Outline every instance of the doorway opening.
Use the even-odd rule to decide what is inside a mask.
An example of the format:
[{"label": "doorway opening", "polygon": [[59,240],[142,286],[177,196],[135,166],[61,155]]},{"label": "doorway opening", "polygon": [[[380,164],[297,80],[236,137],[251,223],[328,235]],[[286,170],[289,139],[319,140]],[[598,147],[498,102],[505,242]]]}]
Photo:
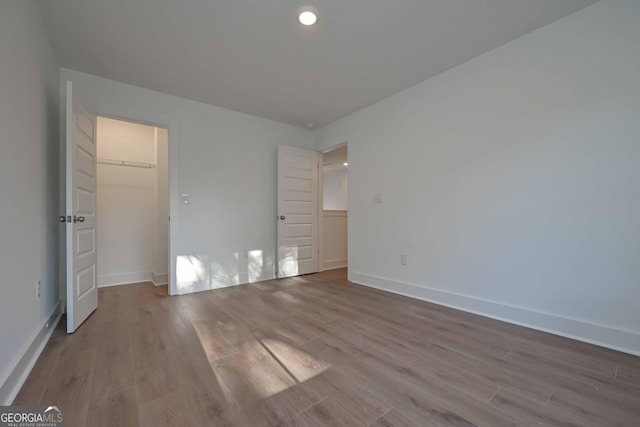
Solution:
[{"label": "doorway opening", "polygon": [[322,208],[322,261],[321,270],[345,269],[348,264],[348,170],[349,166],[348,155],[348,147],[346,142],[323,153],[322,160],[323,203]]},{"label": "doorway opening", "polygon": [[169,190],[168,161],[168,129],[98,116],[97,121],[97,273],[98,287],[104,287],[145,282],[151,282],[157,286],[167,286],[169,276]]}]

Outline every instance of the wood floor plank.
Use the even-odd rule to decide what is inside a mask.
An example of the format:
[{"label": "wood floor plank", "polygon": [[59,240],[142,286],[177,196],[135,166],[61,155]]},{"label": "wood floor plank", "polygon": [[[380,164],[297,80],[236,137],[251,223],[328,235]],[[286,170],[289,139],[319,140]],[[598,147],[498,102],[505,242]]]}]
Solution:
[{"label": "wood floor plank", "polygon": [[311,377],[318,374],[318,368],[322,371],[343,363],[348,362],[354,359],[354,356],[344,351],[341,347],[328,343],[327,343],[320,339],[315,339],[303,345],[300,349],[303,354],[307,354],[315,364],[309,372]]},{"label": "wood floor plank", "polygon": [[215,326],[213,326],[206,322],[193,322],[193,326],[199,338],[199,342],[206,354],[209,361],[213,361],[237,352],[237,349],[226,339],[222,333],[217,330]]},{"label": "wood floor plank", "polygon": [[209,328],[213,328],[225,338],[230,344],[234,345],[247,338],[252,336],[251,331],[230,315],[222,307],[218,307],[217,302],[221,301],[217,299],[218,293],[207,293],[203,298],[199,299],[189,312],[187,320],[194,322],[202,322],[207,324]]},{"label": "wood floor plank", "polygon": [[640,357],[630,355],[348,282],[345,268],[322,273],[224,288],[184,296],[168,297],[167,288],[145,283],[99,289],[99,307],[75,333],[68,336],[60,324],[15,400],[21,404],[56,404],[64,407],[66,425],[155,425],[272,426],[463,426],[562,425],[636,427],[640,424]]},{"label": "wood floor plank", "polygon": [[197,425],[189,412],[186,398],[181,390],[177,390],[170,393],[139,404],[139,418],[141,427],[179,427]]},{"label": "wood floor plank", "polygon": [[152,324],[141,321],[130,329],[131,336],[133,360],[138,400],[144,402],[158,398],[179,389],[179,384],[173,372],[173,368],[160,334]]},{"label": "wood floor plank", "polygon": [[[267,376],[255,371],[245,357],[237,353],[215,361],[213,364],[215,375],[223,381],[231,397],[241,410],[243,418],[251,425],[267,425],[271,426],[280,425],[290,425],[296,418],[297,410],[287,405],[287,401],[275,399],[267,399],[275,394]],[[294,386],[294,383],[286,386]]]},{"label": "wood floor plank", "polygon": [[[554,390],[554,395],[565,391],[571,393],[587,396],[595,401],[605,400],[610,408],[633,413],[638,410],[638,394],[633,390],[627,390],[626,387],[620,388],[613,379],[593,378],[589,375],[585,376],[576,375],[561,369],[538,364],[534,361],[513,359],[508,357],[499,357],[495,356],[478,359],[478,363],[499,370],[509,373],[513,376],[535,384],[536,383]],[[531,389],[528,387],[519,390],[512,387],[505,387],[516,390],[520,395],[525,394]]]},{"label": "wood floor plank", "polygon": [[398,375],[403,377],[408,381],[420,386],[431,381],[439,381],[477,398],[482,401],[488,401],[499,388],[499,384],[469,371],[452,369],[450,365],[442,363],[432,358],[424,357],[420,354],[406,351],[401,349],[384,346],[378,346],[357,357],[362,360],[375,357],[392,367],[395,362],[400,368]]},{"label": "wood floor plank", "polygon": [[91,402],[88,412],[87,419],[87,425],[98,427],[111,427],[115,426],[130,427],[134,427],[139,426],[139,416],[136,398],[136,393],[134,387],[122,389],[109,394],[104,394]]},{"label": "wood floor plank", "polygon": [[128,323],[119,321],[110,321],[103,325],[101,329],[103,338],[96,347],[96,361],[91,393],[92,399],[98,400],[102,395],[113,394],[121,390],[135,387],[132,349]]},{"label": "wood floor plank", "polygon": [[341,348],[349,354],[356,355],[372,347],[375,341],[368,335],[349,327],[349,322],[337,321],[321,323],[312,320],[304,316],[295,315],[291,320],[302,327],[309,332],[311,338],[318,338],[326,342],[337,346]]},{"label": "wood floor plank", "polygon": [[[169,363],[174,372],[183,395],[186,399],[191,417],[198,425],[213,425],[228,426],[237,425],[240,418],[237,411],[237,407],[228,394],[223,383],[214,373],[204,350],[196,350],[198,345],[189,334],[184,332],[176,334],[167,334],[163,338],[168,344],[166,348]],[[191,351],[184,351],[185,348],[191,348]]]},{"label": "wood floor plank", "polygon": [[59,357],[60,353],[64,347],[66,332],[63,327],[66,323],[66,317],[63,318],[53,333],[51,338],[33,368],[23,386],[15,398],[14,403],[16,405],[28,406],[33,405],[41,405],[43,395],[50,381]]},{"label": "wood floor plank", "polygon": [[602,424],[603,419],[596,423],[595,420],[588,420],[567,412],[544,406],[520,396],[516,393],[507,390],[501,389],[495,395],[489,403],[504,412],[512,415],[524,423],[530,425],[574,427],[582,427],[586,425],[600,426],[611,425],[608,423]]},{"label": "wood floor plank", "polygon": [[367,425],[384,413],[391,409],[390,405],[378,396],[370,392],[364,384],[359,383],[356,377],[347,375],[343,372],[330,368],[305,383],[308,387],[317,392],[318,395],[330,396],[340,405],[346,409],[351,415],[355,419],[362,425]]},{"label": "wood floor plank", "polygon": [[573,373],[577,376],[591,377],[595,379],[600,378],[605,380],[614,379],[615,373],[615,368],[611,370],[609,365],[601,365],[601,369],[597,369],[594,365],[590,368],[586,368],[579,362],[573,363],[569,360],[564,360],[552,357],[552,356],[539,351],[524,351],[519,349],[515,349],[506,356],[509,358],[540,365],[540,366],[551,370],[555,369]]},{"label": "wood floor plank", "polygon": [[621,381],[619,381],[611,377],[584,370],[580,367],[571,366],[566,363],[543,358],[539,356],[518,351],[514,351],[506,357],[497,359],[507,362],[513,361],[515,366],[526,371],[530,374],[533,372],[538,372],[538,378],[546,377],[548,382],[553,382],[563,387],[577,389],[582,388],[601,389],[615,396],[622,401],[626,401],[630,398],[635,401],[635,397],[630,397],[639,395],[638,388],[634,385]]},{"label": "wood floor plank", "polygon": [[278,290],[271,294],[271,297],[280,304],[292,305],[302,312],[312,316],[318,321],[325,322],[343,318],[342,313],[329,310],[327,310],[327,305],[315,304],[309,304],[308,300],[303,299],[298,295],[280,290]]},{"label": "wood floor plank", "polygon": [[65,425],[74,426],[87,426],[87,414],[90,402],[90,394],[96,358],[96,348],[77,351],[70,347],[66,347],[60,354],[52,375],[41,401],[43,405],[57,405],[63,407]]},{"label": "wood floor plank", "polygon": [[640,369],[640,357],[606,348],[593,345],[572,339],[501,321],[494,319],[473,314],[470,314],[468,321],[487,330],[503,332],[516,338],[520,339],[524,339],[541,344],[588,356],[600,360],[614,362],[622,365],[626,365]]},{"label": "wood floor plank", "polygon": [[589,371],[609,377],[614,377],[618,368],[618,364],[611,361],[598,359],[581,354],[574,351],[569,351],[537,343],[525,342],[527,343],[519,343],[515,345],[513,350],[522,353],[533,355],[537,357],[554,360],[565,366],[567,365]]},{"label": "wood floor plank", "polygon": [[299,412],[326,397],[326,394],[317,392],[319,391],[311,388],[306,380],[301,380],[295,376],[295,372],[290,369],[291,364],[289,359],[284,358],[284,355],[275,351],[270,353],[272,357],[263,359],[258,363],[252,363],[249,372],[249,377],[252,378],[264,379],[264,381],[253,381],[260,385],[260,389],[263,396],[269,396],[270,400],[280,401],[295,412]]},{"label": "wood floor plank", "polygon": [[410,420],[401,414],[396,410],[392,408],[373,422],[369,427],[418,427],[418,425],[414,423]]},{"label": "wood floor plank", "polygon": [[[636,369],[625,366],[620,366],[617,370],[615,376],[618,380],[640,387],[640,375],[640,369]],[[639,387],[639,393],[640,389]]]},{"label": "wood floor plank", "polygon": [[386,399],[390,405],[400,411],[415,423],[422,425],[430,425],[445,426],[456,425],[471,426],[476,425],[499,426],[508,426],[515,425],[514,419],[491,408],[484,402],[479,401],[463,394],[456,393],[445,385],[437,381],[429,380],[419,386],[413,381],[409,381],[397,375],[406,369],[402,364],[384,361],[363,354],[354,362],[341,365],[337,368],[355,376],[368,387],[371,392]]},{"label": "wood floor plank", "polygon": [[612,401],[611,397],[603,394],[591,393],[577,393],[573,391],[562,388],[557,388],[552,394],[546,406],[555,411],[571,414],[577,419],[588,420],[588,425],[605,425],[626,426],[637,425],[640,420],[640,408],[627,408],[619,406],[619,401]]},{"label": "wood floor plank", "polygon": [[[456,420],[473,424],[488,425],[513,425],[513,420],[495,411],[489,410],[486,406],[487,399],[476,399],[473,395],[473,391],[470,387],[467,393],[458,390],[435,376],[415,368],[408,367],[402,362],[372,352],[365,353],[357,358],[376,372],[382,372],[389,378],[393,378],[401,383],[405,388],[410,389],[417,393],[420,399],[430,406],[420,408],[427,413],[443,417],[451,422]],[[417,400],[416,396],[412,396],[413,401]]]},{"label": "wood floor plank", "polygon": [[497,346],[490,343],[483,342],[482,339],[477,339],[453,333],[442,333],[431,338],[427,341],[448,348],[449,348],[472,357],[476,357],[486,355],[488,356],[499,355],[505,356],[511,352],[512,348],[507,345]]},{"label": "wood floor plank", "polygon": [[481,377],[490,382],[494,382],[501,387],[513,390],[531,399],[540,403],[546,402],[553,391],[553,387],[549,384],[534,377],[523,375],[517,370],[509,368],[502,359],[494,358],[487,358],[477,359],[428,342],[417,346],[409,346],[412,350],[450,366],[452,370],[458,370],[464,372],[472,373]]},{"label": "wood floor plank", "polygon": [[356,427],[365,425],[357,417],[344,407],[339,404],[334,398],[328,397],[300,414],[300,418],[305,426],[325,427],[329,426],[333,427]]}]

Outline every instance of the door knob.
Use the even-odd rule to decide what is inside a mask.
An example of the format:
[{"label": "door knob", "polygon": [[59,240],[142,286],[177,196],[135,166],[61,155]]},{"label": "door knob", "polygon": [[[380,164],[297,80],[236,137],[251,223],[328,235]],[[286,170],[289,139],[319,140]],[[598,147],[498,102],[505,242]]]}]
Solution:
[{"label": "door knob", "polygon": [[285,220],[287,218],[283,215],[282,215],[278,218],[281,220]]},{"label": "door knob", "polygon": [[85,218],[82,216],[75,216],[74,214],[73,219],[73,221],[74,223],[79,222],[81,223],[84,222]]},{"label": "door knob", "polygon": [[66,223],[67,221],[67,217],[65,216],[60,216],[59,218],[59,222],[62,223]]}]

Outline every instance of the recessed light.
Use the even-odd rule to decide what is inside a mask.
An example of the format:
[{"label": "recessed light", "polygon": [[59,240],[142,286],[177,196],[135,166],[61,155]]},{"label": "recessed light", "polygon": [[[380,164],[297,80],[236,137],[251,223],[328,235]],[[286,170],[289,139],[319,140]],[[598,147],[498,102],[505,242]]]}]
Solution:
[{"label": "recessed light", "polygon": [[314,127],[314,123],[310,122],[305,125],[309,128],[313,128]]},{"label": "recessed light", "polygon": [[347,166],[350,164],[348,162],[344,162],[343,165],[343,166]]},{"label": "recessed light", "polygon": [[298,10],[298,19],[301,24],[308,26],[314,25],[317,21],[317,10],[311,7],[304,7]]}]

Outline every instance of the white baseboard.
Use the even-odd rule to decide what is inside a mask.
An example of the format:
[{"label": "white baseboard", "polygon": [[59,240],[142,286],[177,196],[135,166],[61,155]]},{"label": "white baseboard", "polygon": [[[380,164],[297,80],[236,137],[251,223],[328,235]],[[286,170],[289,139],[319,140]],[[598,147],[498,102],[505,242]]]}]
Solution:
[{"label": "white baseboard", "polygon": [[153,272],[135,272],[133,273],[128,273],[109,275],[98,276],[98,287],[103,287],[116,286],[136,283],[145,282],[153,282]]},{"label": "white baseboard", "polygon": [[168,283],[168,273],[162,273],[164,274],[156,273],[152,273],[152,281],[155,286],[167,285]]},{"label": "white baseboard", "polygon": [[347,257],[342,259],[326,260],[324,260],[323,265],[323,271],[347,267],[348,263]]},{"label": "white baseboard", "polygon": [[505,304],[469,296],[452,293],[415,284],[398,281],[391,279],[349,271],[349,280],[355,283],[453,308],[553,334],[640,356],[640,334],[636,332],[625,330],[553,314]]},{"label": "white baseboard", "polygon": [[22,355],[17,361],[8,375],[0,387],[0,405],[4,406],[11,405],[27,378],[56,327],[62,315],[62,299],[56,305],[45,323],[39,331],[31,339]]}]

